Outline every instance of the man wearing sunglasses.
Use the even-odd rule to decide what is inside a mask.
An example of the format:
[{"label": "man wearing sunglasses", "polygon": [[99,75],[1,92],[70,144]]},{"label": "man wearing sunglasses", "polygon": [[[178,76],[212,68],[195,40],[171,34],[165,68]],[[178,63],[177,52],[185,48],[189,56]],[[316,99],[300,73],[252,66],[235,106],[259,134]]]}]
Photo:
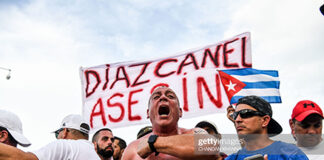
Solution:
[{"label": "man wearing sunglasses", "polygon": [[312,160],[323,160],[324,158],[323,152],[324,146],[324,142],[322,139],[322,129],[323,113],[321,109],[315,102],[308,100],[302,100],[297,103],[293,110],[291,118],[289,121],[291,129],[292,134],[297,143],[296,145],[303,151],[307,154],[308,158]]},{"label": "man wearing sunglasses", "polygon": [[286,143],[279,141],[274,141],[268,138],[279,134],[282,132],[282,128],[279,123],[275,121],[272,117],[272,110],[270,104],[266,101],[260,97],[256,96],[247,96],[239,99],[234,112],[233,117],[237,133],[240,139],[243,139],[245,143],[244,147],[236,153],[230,155],[226,160],[243,160],[244,158],[258,154],[267,155],[269,160],[278,160],[276,159],[285,160],[308,160],[307,156],[298,148],[295,145]]},{"label": "man wearing sunglasses", "polygon": [[54,131],[55,135],[58,140],[52,142],[47,145],[36,151],[30,152],[25,152],[19,149],[12,147],[8,145],[0,144],[0,160],[10,160],[14,159],[25,160],[91,160],[101,160],[95,151],[94,146],[88,139],[90,127],[82,117],[81,115],[67,115],[63,120],[59,129]]}]

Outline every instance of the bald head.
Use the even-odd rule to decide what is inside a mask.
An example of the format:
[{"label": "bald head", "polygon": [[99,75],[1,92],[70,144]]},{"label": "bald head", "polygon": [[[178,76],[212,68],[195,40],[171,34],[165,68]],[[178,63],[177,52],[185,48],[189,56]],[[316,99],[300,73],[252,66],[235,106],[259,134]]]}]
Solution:
[{"label": "bald head", "polygon": [[180,107],[180,103],[178,98],[176,94],[172,89],[167,86],[158,86],[160,87],[156,87],[153,91],[149,99],[148,104],[148,109],[150,109],[151,103],[152,98],[154,98],[154,96],[162,94],[160,90],[161,88],[162,90],[162,88],[167,90],[167,92],[173,93],[175,96],[179,107]]}]

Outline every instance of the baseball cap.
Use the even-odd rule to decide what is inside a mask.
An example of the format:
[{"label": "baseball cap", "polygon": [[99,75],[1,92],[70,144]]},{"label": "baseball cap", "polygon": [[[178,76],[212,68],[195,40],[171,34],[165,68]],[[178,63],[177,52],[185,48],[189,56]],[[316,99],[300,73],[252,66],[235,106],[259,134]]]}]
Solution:
[{"label": "baseball cap", "polygon": [[242,104],[246,104],[254,108],[258,111],[266,115],[270,115],[271,119],[268,125],[268,129],[267,131],[270,137],[280,134],[282,132],[282,128],[280,124],[272,118],[272,110],[270,103],[260,97],[252,95],[253,96],[246,96],[239,99],[237,105]]},{"label": "baseball cap", "polygon": [[17,142],[20,145],[24,147],[30,146],[31,144],[27,138],[23,135],[22,125],[21,121],[18,116],[11,112],[3,110],[0,110],[0,126],[7,129],[8,131],[11,135]]},{"label": "baseball cap", "polygon": [[209,127],[213,129],[216,134],[220,134],[219,133],[215,124],[216,123],[214,123],[210,121],[205,120],[203,121],[202,121],[198,123],[197,124],[195,127],[203,128],[204,127]]},{"label": "baseball cap", "polygon": [[88,124],[81,115],[73,114],[66,116],[61,123],[61,124],[60,128],[53,132],[53,133],[61,129],[62,128],[69,128],[77,130],[86,134],[90,134],[89,133],[90,128]]},{"label": "baseball cap", "polygon": [[315,102],[308,100],[301,100],[303,101],[299,101],[294,108],[291,117],[291,119],[296,119],[298,121],[303,121],[305,118],[311,114],[317,114],[321,116],[323,119],[323,113],[321,109]]}]

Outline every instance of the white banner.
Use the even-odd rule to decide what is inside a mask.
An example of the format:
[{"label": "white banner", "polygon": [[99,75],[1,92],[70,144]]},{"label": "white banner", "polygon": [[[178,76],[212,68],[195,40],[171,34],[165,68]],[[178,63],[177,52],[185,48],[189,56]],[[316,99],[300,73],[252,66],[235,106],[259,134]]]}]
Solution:
[{"label": "white banner", "polygon": [[183,109],[183,118],[194,117],[224,111],[229,104],[229,102],[217,71],[221,69],[252,68],[250,33],[244,33],[230,39],[195,50],[189,51],[183,54],[165,58],[149,61],[108,64],[91,67],[81,67],[80,73],[82,84],[83,115],[89,122],[92,129],[104,127],[114,128],[138,124],[148,123],[147,115],[148,101],[152,90],[158,86],[163,85],[167,85],[175,91],[179,99],[181,108]]}]

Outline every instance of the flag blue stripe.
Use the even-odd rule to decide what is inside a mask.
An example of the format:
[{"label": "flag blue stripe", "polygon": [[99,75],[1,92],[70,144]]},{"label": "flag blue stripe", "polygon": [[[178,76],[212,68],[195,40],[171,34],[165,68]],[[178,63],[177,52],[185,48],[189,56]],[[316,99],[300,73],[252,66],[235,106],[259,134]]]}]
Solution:
[{"label": "flag blue stripe", "polygon": [[[272,103],[281,103],[282,101],[281,102],[281,97],[279,96],[259,96],[261,97],[267,101],[267,102]],[[245,97],[243,96],[233,96],[230,103],[232,104],[237,103],[240,98]]]},{"label": "flag blue stripe", "polygon": [[241,81],[247,85],[242,89],[260,88],[278,88],[279,90],[280,82],[278,81],[270,81],[254,82],[247,82]]},{"label": "flag blue stripe", "polygon": [[224,72],[230,75],[238,75],[242,76],[249,75],[261,74],[268,75],[274,77],[278,77],[279,75],[278,76],[278,71],[274,70],[258,70],[251,68],[245,68],[243,69],[239,69],[225,70],[221,70]]}]

